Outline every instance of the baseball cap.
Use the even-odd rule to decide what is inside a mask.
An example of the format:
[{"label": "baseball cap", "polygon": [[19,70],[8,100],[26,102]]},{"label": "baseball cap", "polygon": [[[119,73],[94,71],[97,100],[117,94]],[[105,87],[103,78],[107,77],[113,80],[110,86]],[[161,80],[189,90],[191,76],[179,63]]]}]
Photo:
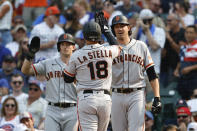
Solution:
[{"label": "baseball cap", "polygon": [[15,58],[11,55],[6,55],[5,57],[4,55],[3,61],[8,62],[15,62]]},{"label": "baseball cap", "polygon": [[0,88],[9,88],[8,81],[6,79],[2,78],[1,80],[0,78]]},{"label": "baseball cap", "polygon": [[149,111],[146,111],[145,113],[147,117],[153,120],[154,120],[153,114]]},{"label": "baseball cap", "polygon": [[192,122],[188,124],[187,131],[197,131],[197,122]]},{"label": "baseball cap", "polygon": [[40,88],[41,91],[44,91],[44,84],[38,80],[37,81],[36,77],[30,77],[29,80],[29,85],[35,85]]},{"label": "baseball cap", "polygon": [[26,25],[20,24],[16,26],[13,31],[16,32],[20,29],[23,29],[26,33],[27,29],[25,26]]},{"label": "baseball cap", "polygon": [[176,109],[182,107],[188,107],[188,105],[186,101],[182,99],[181,99],[177,101],[176,105]]},{"label": "baseball cap", "polygon": [[152,19],[154,16],[153,12],[149,9],[144,9],[140,11],[139,18],[144,19]]},{"label": "baseball cap", "polygon": [[51,6],[49,7],[48,7],[45,13],[45,16],[53,15],[57,15],[60,14],[60,11],[57,6]]},{"label": "baseball cap", "polygon": [[33,120],[32,114],[30,112],[26,112],[26,111],[22,113],[19,115],[19,117],[20,121],[25,118],[29,118]]},{"label": "baseball cap", "polygon": [[183,115],[187,115],[190,116],[191,114],[190,109],[187,107],[181,107],[177,109],[176,112],[177,116]]}]

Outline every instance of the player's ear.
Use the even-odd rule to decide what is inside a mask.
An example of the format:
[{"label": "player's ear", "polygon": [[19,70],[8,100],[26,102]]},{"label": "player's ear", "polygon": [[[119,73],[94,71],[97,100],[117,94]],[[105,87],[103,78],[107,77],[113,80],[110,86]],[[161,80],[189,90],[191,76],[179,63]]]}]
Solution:
[{"label": "player's ear", "polygon": [[72,45],[72,50],[73,52],[77,49],[76,45],[77,47],[76,43],[75,45]]}]

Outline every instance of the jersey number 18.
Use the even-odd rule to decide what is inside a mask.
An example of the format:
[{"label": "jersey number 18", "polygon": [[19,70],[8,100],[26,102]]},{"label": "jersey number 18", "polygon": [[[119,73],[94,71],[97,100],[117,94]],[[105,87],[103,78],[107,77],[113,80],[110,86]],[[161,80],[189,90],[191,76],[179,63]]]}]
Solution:
[{"label": "jersey number 18", "polygon": [[[108,76],[108,72],[107,68],[108,64],[106,61],[99,61],[94,64],[93,62],[91,62],[87,65],[90,71],[91,79],[94,80],[95,78],[95,77],[101,78],[99,79],[106,78]],[[96,66],[96,73],[95,73],[94,69],[95,69]],[[94,75],[96,74],[96,76]]]}]

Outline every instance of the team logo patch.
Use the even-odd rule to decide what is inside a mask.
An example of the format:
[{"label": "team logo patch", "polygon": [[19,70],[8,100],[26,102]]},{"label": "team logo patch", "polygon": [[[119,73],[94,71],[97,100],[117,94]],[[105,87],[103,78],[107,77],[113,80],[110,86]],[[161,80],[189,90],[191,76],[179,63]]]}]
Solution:
[{"label": "team logo patch", "polygon": [[120,17],[118,16],[116,16],[115,20],[118,21],[120,20]]},{"label": "team logo patch", "polygon": [[14,127],[14,125],[12,124],[6,124],[2,126],[1,125],[0,129],[4,129],[6,131],[13,131]]},{"label": "team logo patch", "polygon": [[65,33],[64,35],[64,39],[67,39],[67,35]]}]

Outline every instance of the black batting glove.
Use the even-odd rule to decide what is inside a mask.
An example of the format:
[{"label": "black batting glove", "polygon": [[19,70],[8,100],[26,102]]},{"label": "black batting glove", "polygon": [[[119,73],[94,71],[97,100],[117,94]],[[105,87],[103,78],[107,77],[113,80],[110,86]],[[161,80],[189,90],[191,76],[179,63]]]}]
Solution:
[{"label": "black batting glove", "polygon": [[29,51],[28,52],[26,55],[26,59],[30,61],[34,59],[35,57],[36,52],[38,52],[40,48],[40,38],[38,36],[34,36],[36,37],[33,37],[28,48]]},{"label": "black batting glove", "polygon": [[104,16],[104,13],[101,11],[97,12],[96,11],[95,18],[95,22],[96,22],[100,25],[102,33],[105,35],[106,33],[110,32],[110,31],[107,20],[106,19]]},{"label": "black batting glove", "polygon": [[151,110],[153,114],[159,114],[160,113],[162,108],[162,104],[160,100],[160,97],[154,97],[154,100],[152,106],[152,110]]}]

